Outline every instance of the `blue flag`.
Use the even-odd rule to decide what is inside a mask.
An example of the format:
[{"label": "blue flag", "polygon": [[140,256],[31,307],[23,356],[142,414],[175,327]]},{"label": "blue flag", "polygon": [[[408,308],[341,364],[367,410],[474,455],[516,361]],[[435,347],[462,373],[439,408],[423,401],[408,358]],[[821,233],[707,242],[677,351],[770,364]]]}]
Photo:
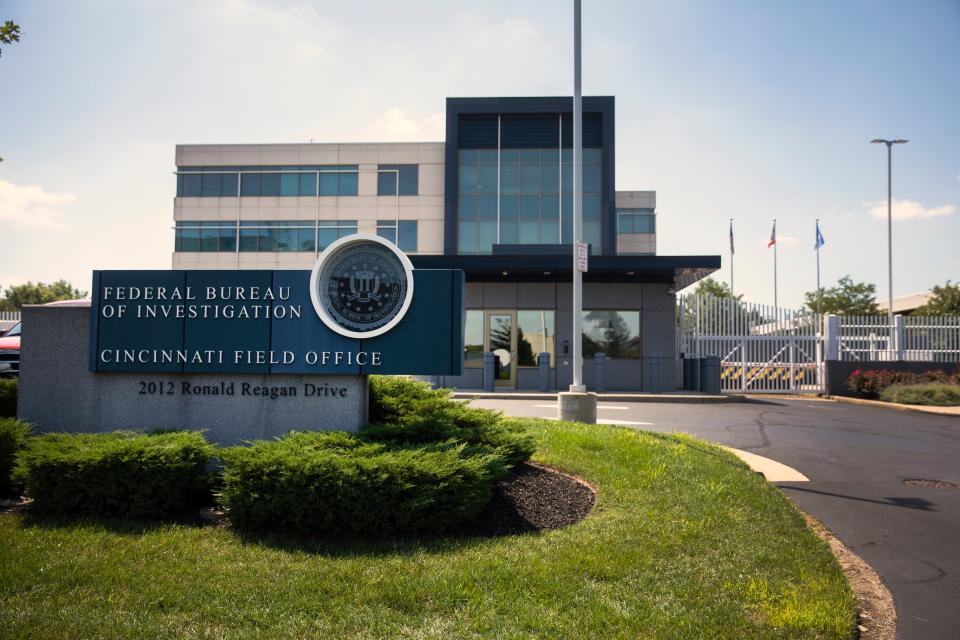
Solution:
[{"label": "blue flag", "polygon": [[817,221],[816,226],[816,236],[815,245],[814,249],[817,250],[826,243],[825,242],[824,238],[819,228],[819,224]]}]

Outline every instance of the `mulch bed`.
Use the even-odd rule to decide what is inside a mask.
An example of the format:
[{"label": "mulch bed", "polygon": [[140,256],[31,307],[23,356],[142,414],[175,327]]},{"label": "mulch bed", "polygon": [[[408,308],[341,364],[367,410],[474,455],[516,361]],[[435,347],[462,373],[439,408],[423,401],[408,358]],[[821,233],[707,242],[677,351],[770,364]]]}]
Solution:
[{"label": "mulch bed", "polygon": [[512,535],[561,528],[575,523],[587,516],[594,506],[596,497],[594,491],[584,483],[568,475],[546,467],[529,463],[518,466],[512,474],[497,483],[494,487],[492,500],[485,510],[465,532],[469,535],[486,536]]}]

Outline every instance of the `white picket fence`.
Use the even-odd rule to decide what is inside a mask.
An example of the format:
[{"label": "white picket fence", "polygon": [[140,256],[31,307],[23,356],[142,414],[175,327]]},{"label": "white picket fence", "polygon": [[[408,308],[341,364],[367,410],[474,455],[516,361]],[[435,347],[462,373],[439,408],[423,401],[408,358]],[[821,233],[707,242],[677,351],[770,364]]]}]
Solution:
[{"label": "white picket fence", "polygon": [[20,311],[0,311],[0,332],[5,331],[20,321]]},{"label": "white picket fence", "polygon": [[[960,362],[960,316],[930,317],[895,316],[892,327],[887,316],[854,316],[818,315],[807,310],[792,310],[707,296],[689,295],[677,297],[677,358],[715,356],[721,359],[721,390],[732,392],[771,393],[819,393],[825,390],[824,360],[837,360],[871,362],[898,361],[936,362]],[[682,375],[682,367],[678,361],[678,377]]]}]

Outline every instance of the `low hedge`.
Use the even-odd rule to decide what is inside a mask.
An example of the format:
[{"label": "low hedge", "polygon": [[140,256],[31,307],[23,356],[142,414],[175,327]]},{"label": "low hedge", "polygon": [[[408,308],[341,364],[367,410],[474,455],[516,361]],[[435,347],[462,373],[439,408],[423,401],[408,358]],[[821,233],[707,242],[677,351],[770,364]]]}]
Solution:
[{"label": "low hedge", "polygon": [[880,369],[872,369],[864,370],[858,368],[851,373],[846,382],[847,388],[861,397],[873,399],[877,399],[886,388],[895,385],[918,385],[930,383],[960,384],[960,373],[949,374],[941,370],[931,370],[920,373],[905,371],[895,371]]},{"label": "low hedge", "polygon": [[4,377],[0,379],[0,418],[5,417],[16,417],[17,413],[18,381],[18,377]]},{"label": "low hedge", "polygon": [[55,433],[32,438],[19,457],[19,472],[26,480],[32,503],[31,510],[39,513],[72,514],[149,519],[179,515],[210,500],[210,477],[206,469],[214,450],[199,432],[180,431],[147,434],[136,432],[116,432],[101,434],[78,434]]},{"label": "low hedge", "polygon": [[421,444],[452,441],[474,447],[492,449],[505,463],[507,469],[530,458],[535,448],[535,440],[516,423],[509,424],[503,421],[500,412],[470,407],[450,398],[450,391],[445,389],[433,390],[425,383],[400,377],[372,376],[370,380],[370,423],[360,432],[366,440],[396,444]]},{"label": "low hedge", "polygon": [[14,467],[18,452],[22,447],[29,431],[29,425],[12,418],[0,419],[0,495],[6,495],[10,490],[12,482],[11,474]]},{"label": "low hedge", "polygon": [[220,456],[225,465],[222,496],[234,526],[250,530],[283,529],[334,536],[344,534],[375,536],[421,531],[441,532],[475,517],[490,500],[492,479],[503,473],[503,460],[494,453],[468,452],[468,445],[448,443],[404,447],[367,441],[347,433],[294,432],[279,440],[257,442],[250,446],[223,449]]},{"label": "low hedge", "polygon": [[954,384],[931,383],[929,384],[914,384],[910,385],[898,384],[887,387],[880,394],[880,400],[893,403],[938,406],[960,406],[960,385]]}]

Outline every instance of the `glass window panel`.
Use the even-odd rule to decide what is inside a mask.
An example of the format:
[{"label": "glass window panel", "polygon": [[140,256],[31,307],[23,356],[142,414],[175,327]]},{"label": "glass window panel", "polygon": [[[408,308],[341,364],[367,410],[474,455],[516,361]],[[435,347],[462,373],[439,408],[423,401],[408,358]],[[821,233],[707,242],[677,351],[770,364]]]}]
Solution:
[{"label": "glass window panel", "polygon": [[572,169],[572,165],[564,164],[562,168],[561,188],[563,194],[572,194],[573,174]]},{"label": "glass window panel", "polygon": [[260,192],[261,174],[257,173],[243,173],[241,176],[241,196],[259,196]]},{"label": "glass window panel", "polygon": [[401,165],[399,177],[400,187],[400,195],[407,196],[418,195],[418,165]]},{"label": "glass window panel", "polygon": [[501,219],[500,228],[500,244],[517,244],[519,241],[519,231],[518,222],[515,220],[510,220],[508,221]]},{"label": "glass window panel", "polygon": [[236,252],[236,239],[237,237],[235,228],[221,228],[219,231],[219,251],[224,252]]},{"label": "glass window panel", "polygon": [[478,199],[479,209],[478,211],[480,219],[496,220],[497,216],[497,197],[494,195],[481,195]]},{"label": "glass window panel", "polygon": [[560,166],[555,163],[545,163],[541,165],[540,180],[540,189],[541,193],[558,193],[560,181]]},{"label": "glass window panel", "polygon": [[604,310],[590,310],[583,313],[583,346],[582,350],[584,358],[592,357],[599,352],[603,352],[609,358],[641,358],[640,331],[640,312],[635,310],[614,311]]},{"label": "glass window panel", "polygon": [[477,166],[473,165],[461,165],[459,174],[460,188],[460,193],[475,193],[478,186],[478,178],[479,174]]},{"label": "glass window panel", "polygon": [[219,234],[217,228],[204,228],[200,230],[200,251],[209,252],[214,252],[218,251],[218,244]]},{"label": "glass window panel", "polygon": [[318,235],[319,235],[320,250],[323,250],[337,239],[337,228],[333,227],[323,227],[319,229]]},{"label": "glass window panel", "polygon": [[[297,196],[299,193],[299,174],[290,172],[281,174],[280,192],[281,196]],[[291,169],[289,166],[285,169]]]},{"label": "glass window panel", "polygon": [[303,173],[298,175],[299,181],[299,196],[317,196],[317,178],[316,174],[310,173]]},{"label": "glass window panel", "polygon": [[519,165],[519,182],[518,189],[520,194],[532,194],[539,193],[539,183],[540,173],[538,165]]},{"label": "glass window panel", "polygon": [[536,221],[521,221],[519,224],[519,244],[537,244],[539,241],[539,223]]},{"label": "glass window panel", "polygon": [[314,227],[307,228],[302,228],[298,230],[298,241],[297,250],[305,252],[315,252],[315,235],[316,231]]},{"label": "glass window panel", "polygon": [[515,164],[518,162],[518,150],[514,149],[501,149],[500,154],[500,161],[501,165],[510,163]]},{"label": "glass window panel", "polygon": [[479,244],[478,249],[480,254],[490,254],[492,251],[492,246],[497,242],[497,225],[495,220],[487,222],[479,222],[479,236],[478,240]]},{"label": "glass window panel", "polygon": [[497,189],[497,167],[494,165],[480,165],[479,172],[478,191],[488,193],[495,194]]},{"label": "glass window panel", "polygon": [[496,165],[498,161],[497,156],[497,151],[484,149],[485,150],[478,150],[477,154],[478,156],[478,160],[480,164],[489,164]]},{"label": "glass window panel", "polygon": [[538,165],[540,161],[540,151],[537,149],[520,149],[518,152],[518,161],[522,164],[531,164]]},{"label": "glass window panel", "polygon": [[600,196],[598,195],[585,196],[583,198],[583,215],[584,219],[599,220],[601,212]]},{"label": "glass window panel", "polygon": [[235,197],[237,194],[239,174],[233,173],[229,173],[221,175],[221,195],[225,197]]},{"label": "glass window panel", "polygon": [[583,193],[600,193],[600,165],[588,165],[584,164],[583,169]]},{"label": "glass window panel", "polygon": [[263,252],[269,252],[276,251],[277,247],[277,230],[270,228],[263,228],[258,230],[258,251]]},{"label": "glass window panel", "polygon": [[181,198],[184,194],[184,176],[181,174],[177,174],[176,196]]},{"label": "glass window panel", "polygon": [[478,223],[469,221],[461,221],[458,225],[458,249],[461,254],[476,254],[478,251],[478,232],[477,227]]},{"label": "glass window panel", "polygon": [[467,309],[466,313],[464,333],[464,365],[482,367],[484,344],[483,336],[484,328],[484,310]]},{"label": "glass window panel", "polygon": [[202,176],[198,174],[188,174],[184,176],[184,196],[189,197],[197,197],[201,196],[202,190]]},{"label": "glass window panel", "polygon": [[397,243],[400,249],[406,252],[413,252],[417,251],[417,221],[404,220],[399,222],[398,239]]},{"label": "glass window panel", "polygon": [[501,196],[500,201],[500,217],[501,221],[510,220],[516,220],[518,216],[519,206],[519,201],[517,196]]},{"label": "glass window panel", "polygon": [[478,198],[474,195],[461,195],[459,199],[459,218],[461,219],[476,220],[478,213]]},{"label": "glass window panel", "polygon": [[559,223],[555,220],[541,220],[539,227],[540,230],[539,239],[540,244],[559,244]]},{"label": "glass window panel", "polygon": [[539,198],[536,196],[519,196],[519,217],[522,219],[537,219],[539,216]]},{"label": "glass window panel", "polygon": [[518,310],[517,315],[517,357],[519,366],[537,366],[537,358],[539,353],[546,352],[550,354],[550,363],[553,367],[555,363],[555,318],[553,310]]},{"label": "glass window panel", "polygon": [[476,164],[478,160],[477,156],[477,152],[474,150],[460,150],[460,161],[461,165],[466,164]]},{"label": "glass window panel", "polygon": [[601,247],[601,236],[600,221],[583,220],[583,240],[589,244],[591,254],[599,254]]},{"label": "glass window panel", "polygon": [[381,165],[378,170],[378,190],[377,192],[379,196],[395,196],[397,193],[397,184],[399,177],[397,167],[392,165]]},{"label": "glass window panel", "polygon": [[279,196],[280,192],[280,173],[263,173],[261,175],[260,196]]},{"label": "glass window panel", "polygon": [[239,250],[242,252],[253,252],[257,251],[257,237],[259,233],[258,229],[248,228],[240,228],[240,245]]},{"label": "glass window panel", "polygon": [[542,196],[540,199],[540,216],[542,219],[555,220],[559,218],[559,196]]},{"label": "glass window panel", "polygon": [[584,164],[594,164],[599,165],[601,162],[601,149],[597,148],[583,148],[583,160]]},{"label": "glass window panel", "polygon": [[200,251],[200,229],[195,229],[185,228],[178,231],[180,235],[180,251]]},{"label": "glass window panel", "polygon": [[382,226],[378,225],[377,230],[377,234],[378,236],[386,239],[395,244],[397,243],[397,229],[392,226]]},{"label": "glass window panel", "polygon": [[561,152],[561,162],[567,164],[572,164],[572,148],[564,148]]},{"label": "glass window panel", "polygon": [[503,164],[501,167],[501,177],[500,186],[501,194],[517,194],[519,183],[518,166],[515,164]]},{"label": "glass window panel", "polygon": [[540,152],[541,159],[541,163],[544,164],[551,163],[555,165],[559,163],[559,149],[541,149]]},{"label": "glass window panel", "polygon": [[221,182],[220,174],[202,174],[202,191],[201,195],[205,197],[216,197],[220,196]]},{"label": "glass window panel", "polygon": [[295,251],[297,246],[298,238],[298,230],[294,228],[290,228],[286,229],[277,229],[277,251]]},{"label": "glass window panel", "polygon": [[350,171],[339,174],[339,196],[356,196],[358,193],[358,173],[355,171]]},{"label": "glass window panel", "polygon": [[573,236],[572,231],[572,222],[564,221],[561,225],[561,243],[568,244],[572,244],[572,240]]},{"label": "glass window panel", "polygon": [[339,179],[337,173],[329,172],[322,172],[319,179],[320,187],[320,196],[334,196],[338,194],[338,183]]},{"label": "glass window panel", "polygon": [[345,237],[357,233],[357,225],[356,221],[340,221],[337,231],[337,238]]}]

